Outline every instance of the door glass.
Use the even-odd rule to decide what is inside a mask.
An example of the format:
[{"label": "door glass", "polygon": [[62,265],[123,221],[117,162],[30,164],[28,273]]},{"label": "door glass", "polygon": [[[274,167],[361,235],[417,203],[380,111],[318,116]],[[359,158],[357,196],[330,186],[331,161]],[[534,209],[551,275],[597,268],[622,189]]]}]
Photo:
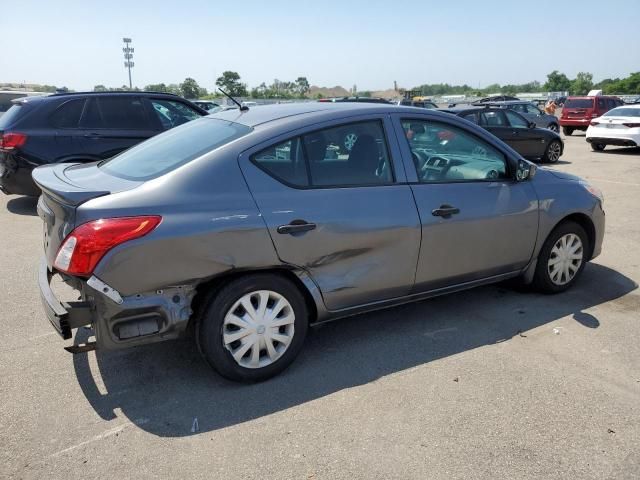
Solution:
[{"label": "door glass", "polygon": [[102,118],[104,128],[113,129],[132,129],[136,130],[150,129],[146,116],[143,104],[141,99],[137,97],[123,96],[125,97],[106,97],[98,98],[98,103]]},{"label": "door glass", "polygon": [[528,122],[521,116],[511,111],[507,110],[505,112],[511,126],[515,128],[528,128]]},{"label": "door glass", "polygon": [[82,128],[91,129],[99,129],[104,127],[101,114],[97,102],[97,97],[89,99],[81,120],[80,125]]},{"label": "door glass", "polygon": [[162,125],[163,129],[169,129],[200,117],[200,113],[188,107],[182,103],[177,101],[157,99],[151,99],[151,103],[156,114]]},{"label": "door glass", "polygon": [[309,165],[311,184],[315,186],[349,186],[387,184],[394,182],[386,141],[382,124],[376,121],[349,124],[317,131],[303,136],[303,145]]},{"label": "door glass", "polygon": [[77,128],[79,123],[80,117],[82,113],[85,102],[85,99],[73,99],[62,104],[51,116],[51,121],[54,126],[60,128]]},{"label": "door glass", "polygon": [[527,105],[525,105],[526,111],[526,113],[537,115],[542,114],[542,113],[535,105],[529,104]]},{"label": "door glass", "polygon": [[254,155],[251,159],[256,165],[267,173],[283,183],[299,187],[304,187],[309,185],[308,180],[307,168],[302,148],[302,143],[299,137],[295,138],[268,148]]},{"label": "door glass", "polygon": [[486,111],[480,113],[480,125],[484,127],[498,127],[509,126],[508,122],[502,111]]},{"label": "door glass", "polygon": [[508,178],[505,157],[496,149],[474,135],[459,128],[444,123],[419,120],[403,120],[402,124],[417,172],[419,181],[423,183],[440,183],[474,181],[491,181]]}]

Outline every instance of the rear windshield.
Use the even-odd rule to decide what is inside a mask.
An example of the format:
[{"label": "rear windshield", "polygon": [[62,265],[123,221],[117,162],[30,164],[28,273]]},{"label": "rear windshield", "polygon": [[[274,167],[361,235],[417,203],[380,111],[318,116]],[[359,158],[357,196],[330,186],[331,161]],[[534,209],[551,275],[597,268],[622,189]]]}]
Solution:
[{"label": "rear windshield", "polygon": [[628,117],[640,117],[640,108],[634,108],[623,107],[619,108],[615,108],[607,112],[604,116],[609,117],[617,116]]},{"label": "rear windshield", "polygon": [[201,118],[172,129],[139,144],[109,160],[102,163],[98,166],[113,175],[131,180],[148,180],[163,175],[196,158],[228,143],[250,132],[251,128],[237,123],[209,118]]},{"label": "rear windshield", "polygon": [[0,130],[4,129],[10,126],[17,117],[23,107],[20,105],[13,105],[4,113],[0,117]]},{"label": "rear windshield", "polygon": [[564,105],[564,108],[593,108],[593,99],[589,98],[585,99],[567,99]]}]

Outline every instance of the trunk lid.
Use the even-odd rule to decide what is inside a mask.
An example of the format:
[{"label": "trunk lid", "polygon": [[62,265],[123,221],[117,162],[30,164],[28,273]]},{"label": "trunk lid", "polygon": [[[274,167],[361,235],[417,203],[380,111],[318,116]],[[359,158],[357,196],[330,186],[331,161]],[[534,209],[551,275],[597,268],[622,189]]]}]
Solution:
[{"label": "trunk lid", "polygon": [[99,168],[97,163],[89,164],[57,164],[43,166],[35,169],[32,174],[33,179],[42,191],[37,208],[38,214],[44,222],[43,229],[43,247],[49,269],[51,270],[60,245],[76,226],[76,209],[82,204],[91,199],[134,188],[141,183],[112,176],[105,173]]}]

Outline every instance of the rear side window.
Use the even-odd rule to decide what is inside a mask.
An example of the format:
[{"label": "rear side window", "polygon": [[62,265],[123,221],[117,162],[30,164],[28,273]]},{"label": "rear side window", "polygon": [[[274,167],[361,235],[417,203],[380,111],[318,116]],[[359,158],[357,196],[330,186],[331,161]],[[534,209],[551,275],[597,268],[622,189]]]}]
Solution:
[{"label": "rear side window", "polygon": [[18,118],[24,107],[17,104],[10,107],[8,111],[1,116],[0,117],[0,130],[8,127]]},{"label": "rear side window", "polygon": [[593,108],[593,99],[589,98],[584,99],[567,99],[564,105],[564,108]]},{"label": "rear side window", "polygon": [[503,112],[504,111],[489,111],[485,112],[482,112],[479,114],[480,118],[479,124],[484,127],[500,127],[504,126],[508,127],[509,124]]},{"label": "rear side window", "polygon": [[112,129],[149,129],[150,127],[141,98],[125,96],[127,97],[106,97],[98,98],[98,102],[103,122],[103,128]]},{"label": "rear side window", "polygon": [[334,187],[363,186],[388,184],[394,181],[387,145],[382,124],[376,120],[343,125],[316,131],[287,141],[261,151],[252,157],[253,163],[270,175],[283,183],[299,187]]},{"label": "rear side window", "polygon": [[224,145],[250,132],[251,128],[244,125],[232,122],[209,118],[204,118],[163,133],[139,144],[109,160],[100,164],[100,168],[113,175],[132,180],[148,180],[165,174],[187,163],[200,156]]},{"label": "rear side window", "polygon": [[56,109],[51,116],[51,121],[54,126],[58,128],[78,128],[79,123],[83,110],[85,102],[85,99],[74,99],[66,102]]}]

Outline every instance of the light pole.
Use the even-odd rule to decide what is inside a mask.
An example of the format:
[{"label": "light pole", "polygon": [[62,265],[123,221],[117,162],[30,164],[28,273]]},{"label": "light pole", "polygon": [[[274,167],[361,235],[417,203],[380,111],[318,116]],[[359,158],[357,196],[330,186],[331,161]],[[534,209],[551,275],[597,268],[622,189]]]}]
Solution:
[{"label": "light pole", "polygon": [[134,48],[130,46],[131,42],[132,42],[131,38],[122,38],[123,41],[126,47],[123,47],[124,57],[125,60],[124,65],[128,70],[129,82],[129,86],[130,90],[132,89],[131,68],[135,67],[134,66],[134,62],[132,61],[133,57]]}]

